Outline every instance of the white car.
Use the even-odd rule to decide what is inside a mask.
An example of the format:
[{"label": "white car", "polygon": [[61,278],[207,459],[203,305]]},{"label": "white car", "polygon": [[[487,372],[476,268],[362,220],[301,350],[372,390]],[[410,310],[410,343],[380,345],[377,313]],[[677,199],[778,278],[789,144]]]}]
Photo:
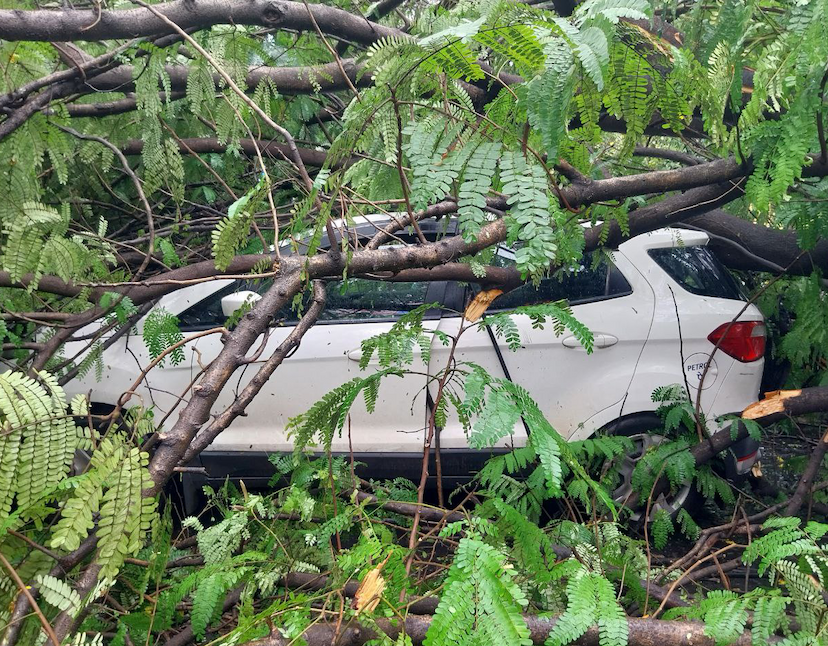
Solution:
[{"label": "white car", "polygon": [[[685,383],[694,402],[701,384],[701,406],[708,418],[739,412],[757,399],[764,365],[765,329],[761,312],[747,303],[737,283],[708,250],[706,233],[666,228],[621,243],[609,262],[592,263],[587,256],[578,270],[561,271],[535,285],[527,284],[497,298],[488,312],[564,298],[570,302],[575,317],[593,332],[596,350],[589,355],[570,332],[557,337],[550,326],[534,330],[527,316],[515,317],[524,344],[514,353],[480,326],[463,334],[456,359],[474,361],[498,377],[506,376],[527,389],[556,430],[571,441],[587,438],[599,429],[634,436],[643,451],[654,440],[651,432],[662,427],[651,396],[656,387]],[[307,332],[297,351],[280,366],[242,416],[237,418],[199,458],[210,480],[243,477],[248,486],[274,473],[267,454],[293,450],[285,429],[289,419],[309,409],[322,395],[360,374],[361,341],[390,329],[397,317],[427,302],[444,305],[425,316],[427,327],[455,335],[461,322],[459,315],[477,287],[453,282],[383,282],[357,278],[328,283],[327,306],[318,323]],[[418,474],[428,413],[424,369],[419,373],[391,379],[381,386],[375,413],[368,414],[360,397],[354,405],[344,433],[332,443],[334,452],[348,455],[350,448],[374,479]],[[184,335],[223,325],[238,305],[266,288],[268,281],[220,280],[187,287],[160,299],[157,306],[177,316]],[[188,385],[222,348],[220,336],[213,334],[186,345],[184,362],[153,369],[129,403],[155,407],[157,421],[187,396]],[[99,383],[93,375],[67,384],[68,395],[91,392],[96,411],[111,409],[151,359],[139,333],[146,318],[137,324],[139,335],[125,335],[104,352],[104,377]],[[442,469],[445,478],[469,477],[492,452],[526,442],[525,430],[517,424],[512,437],[486,453],[472,450],[457,418],[440,430]],[[292,328],[297,317],[288,306],[277,317],[257,360],[239,369],[219,396],[213,412],[225,409]],[[758,445],[748,439],[734,447],[732,464],[738,474],[748,471],[756,459]],[[448,349],[435,340],[428,367],[432,374],[445,366]],[[454,222],[423,222],[425,234],[435,240]],[[386,220],[374,217],[354,230],[369,237]],[[497,255],[501,265],[513,262],[511,250],[500,248]],[[641,455],[628,456],[629,467]]]}]

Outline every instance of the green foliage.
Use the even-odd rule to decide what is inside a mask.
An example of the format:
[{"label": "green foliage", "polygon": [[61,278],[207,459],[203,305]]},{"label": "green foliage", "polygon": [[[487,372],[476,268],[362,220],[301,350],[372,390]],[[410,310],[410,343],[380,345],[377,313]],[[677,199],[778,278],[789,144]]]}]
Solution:
[{"label": "green foliage", "polygon": [[487,219],[484,210],[486,206],[486,198],[491,186],[501,149],[501,144],[497,142],[483,142],[472,148],[465,166],[463,177],[458,189],[458,215],[460,230],[465,240],[470,241],[475,239],[478,232]]},{"label": "green foliage", "polygon": [[521,615],[521,610],[528,602],[513,580],[515,574],[505,567],[506,557],[491,546],[471,538],[464,538],[460,543],[446,581],[445,590],[426,636],[425,646],[439,646],[451,644],[482,644],[505,645],[518,644],[526,646],[532,643],[528,630]]},{"label": "green foliage", "polygon": [[32,273],[36,276],[41,275],[45,271],[43,254],[45,243],[50,233],[66,226],[66,221],[58,212],[51,208],[35,202],[27,202],[22,205],[20,214],[9,231],[5,242],[2,260],[4,269],[9,272],[11,280],[20,280],[25,274]]},{"label": "green foliage", "polygon": [[504,151],[501,157],[500,166],[503,189],[510,197],[508,201],[516,230],[514,235],[524,244],[516,251],[516,262],[518,270],[525,276],[542,274],[557,257],[557,246],[554,236],[554,216],[560,212],[556,200],[551,199],[548,188],[548,180],[542,166],[528,160],[516,152]]},{"label": "green foliage", "polygon": [[501,336],[505,339],[511,351],[517,351],[521,346],[521,342],[518,332],[517,327],[511,317],[517,315],[524,315],[529,317],[532,329],[543,330],[544,325],[551,322],[553,331],[556,336],[560,336],[566,331],[570,331],[589,354],[593,349],[593,337],[588,328],[576,319],[567,303],[562,301],[533,305],[522,306],[510,311],[489,315],[483,320],[483,324],[490,326],[497,336]]},{"label": "green foliage", "polygon": [[[413,364],[417,354],[422,363],[428,365],[431,355],[432,338],[439,340],[443,345],[447,345],[449,340],[443,332],[425,329],[423,322],[424,316],[430,311],[440,306],[436,303],[422,305],[399,317],[388,332],[376,335],[364,340],[361,345],[362,353],[360,360],[360,369],[365,370],[375,355],[381,367],[387,369],[396,367],[400,368]],[[375,401],[375,394],[371,399]]]},{"label": "green foliage", "polygon": [[253,220],[255,210],[268,188],[266,180],[263,175],[255,186],[228,207],[227,216],[220,221],[211,235],[212,247],[216,268],[222,270],[226,270],[239,249],[247,240]]},{"label": "green foliage", "polygon": [[184,526],[194,527],[198,528],[197,537],[199,550],[204,559],[206,565],[217,565],[231,557],[239,547],[244,539],[249,537],[246,514],[235,514],[227,517],[217,524],[205,529],[195,518],[184,519]]},{"label": "green foliage", "polygon": [[576,79],[572,52],[561,39],[553,39],[546,47],[546,57],[545,70],[527,85],[525,91],[527,116],[531,125],[540,133],[545,152],[553,159],[557,156],[559,143],[565,135],[568,109]]},{"label": "green foliage", "polygon": [[628,629],[626,618],[616,599],[615,590],[610,582],[598,574],[589,572],[582,565],[570,575],[566,588],[567,602],[566,610],[554,625],[546,641],[547,646],[563,646],[575,641],[594,625],[598,623],[600,644],[610,646],[623,646],[627,643]]},{"label": "green foliage", "polygon": [[[157,307],[152,309],[144,320],[143,327],[143,339],[152,359],[156,359],[167,351],[170,347],[183,340],[183,336],[178,326],[178,318],[161,307]],[[184,361],[184,352],[182,347],[178,346],[161,359],[158,365],[162,368],[168,355],[173,365],[178,365]]]},{"label": "green foliage", "polygon": [[231,589],[238,580],[242,572],[238,570],[232,570],[228,573],[224,572],[216,572],[208,576],[201,581],[192,596],[192,606],[191,619],[194,635],[199,639],[203,639],[207,628],[220,606],[227,591]]},{"label": "green foliage", "polygon": [[138,551],[150,528],[150,524],[155,514],[156,498],[142,496],[143,490],[151,487],[153,483],[146,468],[149,456],[134,447],[124,451],[120,467],[113,475],[111,484],[101,499],[97,531],[99,539],[97,559],[101,567],[101,578],[111,578],[115,576],[123,563],[123,559]]},{"label": "green foliage", "polygon": [[27,518],[31,513],[38,514],[37,507],[52,495],[68,474],[75,449],[85,446],[84,434],[66,414],[65,394],[55,379],[47,373],[39,373],[39,381],[15,372],[0,374],[0,417],[4,430],[0,437],[0,519],[5,519],[12,510],[12,503],[16,504],[17,518]]},{"label": "green foliage", "polygon": [[79,594],[65,581],[61,580],[49,575],[38,575],[36,579],[39,587],[39,592],[49,604],[58,609],[67,612],[71,615],[77,614],[82,605],[82,601]]},{"label": "green foliage", "polygon": [[667,541],[674,531],[674,527],[671,516],[663,509],[659,508],[654,513],[652,518],[651,531],[654,545],[656,549],[661,550],[667,545]]},{"label": "green foliage", "polygon": [[310,444],[318,440],[324,450],[329,451],[335,435],[341,431],[351,406],[360,393],[364,392],[367,398],[366,403],[369,410],[373,409],[378,392],[377,384],[385,376],[400,376],[401,372],[394,368],[387,368],[374,373],[366,377],[357,377],[327,393],[305,413],[291,419],[288,424],[287,429],[293,440],[295,452],[300,453]]},{"label": "green foliage", "polygon": [[686,509],[680,509],[676,517],[679,523],[682,533],[690,540],[697,540],[701,532],[700,528],[693,518],[690,515]]}]

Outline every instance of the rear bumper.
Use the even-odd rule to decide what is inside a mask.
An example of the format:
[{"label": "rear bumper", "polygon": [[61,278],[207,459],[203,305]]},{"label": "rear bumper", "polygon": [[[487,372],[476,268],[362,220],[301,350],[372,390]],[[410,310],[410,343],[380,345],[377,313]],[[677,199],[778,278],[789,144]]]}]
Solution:
[{"label": "rear bumper", "polygon": [[[748,474],[756,463],[761,459],[762,450],[761,443],[750,437],[746,437],[734,443],[728,450],[725,455],[726,475],[729,479],[734,479],[742,477]],[[733,422],[737,424],[740,422]]]}]

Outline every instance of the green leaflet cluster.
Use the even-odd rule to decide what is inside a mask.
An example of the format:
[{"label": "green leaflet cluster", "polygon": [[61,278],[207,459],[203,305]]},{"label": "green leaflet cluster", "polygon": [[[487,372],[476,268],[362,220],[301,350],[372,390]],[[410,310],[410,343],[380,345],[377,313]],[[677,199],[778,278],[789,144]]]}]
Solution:
[{"label": "green leaflet cluster", "polygon": [[425,646],[442,646],[466,644],[501,646],[513,645],[528,646],[532,643],[520,610],[528,604],[526,598],[513,580],[515,573],[507,569],[505,556],[491,546],[481,541],[465,537],[458,546],[451,569],[446,579],[444,592],[425,640]]},{"label": "green leaflet cluster", "polygon": [[566,609],[555,624],[546,641],[547,646],[564,646],[575,641],[594,625],[598,624],[600,643],[604,646],[625,646],[628,638],[628,627],[625,613],[618,603],[614,587],[606,578],[595,572],[590,572],[575,560],[562,562],[560,570],[569,577],[566,587],[567,603]]},{"label": "green leaflet cluster", "polygon": [[155,497],[143,497],[143,491],[153,486],[147,467],[149,456],[136,447],[120,449],[120,467],[114,471],[108,480],[108,487],[101,500],[97,532],[100,539],[98,547],[98,562],[101,566],[101,578],[111,579],[117,574],[125,558],[139,550],[150,529],[150,524],[155,515],[156,501]]},{"label": "green leaflet cluster", "polygon": [[458,218],[461,235],[468,241],[472,241],[487,219],[484,210],[486,206],[486,198],[490,189],[502,148],[502,144],[498,142],[483,142],[473,148],[465,167],[462,181],[459,185],[458,194]]},{"label": "green leaflet cluster", "polygon": [[69,551],[76,549],[98,522],[98,560],[102,566],[102,578],[115,578],[125,557],[137,552],[148,535],[155,514],[156,498],[142,496],[143,490],[153,486],[147,470],[148,455],[137,448],[128,446],[122,437],[116,434],[111,434],[101,440],[92,455],[89,468],[79,476],[73,492],[65,502],[51,538],[51,546]]},{"label": "green leaflet cluster", "polygon": [[397,369],[384,369],[364,377],[357,377],[327,393],[306,412],[291,419],[286,428],[292,438],[295,452],[300,454],[309,445],[319,441],[323,450],[329,451],[335,435],[341,431],[346,420],[348,412],[360,393],[364,393],[366,406],[369,412],[373,412],[375,406],[381,380],[388,375],[401,376],[401,371]]},{"label": "green leaflet cluster", "polygon": [[211,238],[216,268],[226,270],[239,249],[247,240],[255,211],[260,204],[268,189],[266,180],[263,175],[255,186],[228,207],[227,216],[221,220],[211,234]]},{"label": "green leaflet cluster", "polygon": [[[178,326],[178,318],[162,307],[154,307],[144,320],[142,332],[144,344],[147,348],[152,359],[159,357],[184,338]],[[173,365],[178,365],[183,362],[185,357],[183,348],[179,346],[169,351],[168,355]],[[162,368],[166,360],[166,356],[158,363]]]},{"label": "green leaflet cluster", "polygon": [[[53,376],[47,373],[39,373],[37,381],[19,372],[0,373],[0,421],[2,428],[0,435],[0,520],[7,520],[12,525],[25,518],[39,518],[46,512],[45,504],[55,497],[68,473],[76,449],[88,447],[89,436],[75,425],[74,418],[68,415],[64,393]],[[85,402],[81,396],[72,401],[72,413],[83,414]],[[12,513],[13,502],[16,507]]]},{"label": "green leaflet cluster", "polygon": [[554,231],[556,222],[554,215],[560,211],[557,200],[550,196],[546,171],[540,164],[530,162],[518,152],[505,151],[499,161],[504,192],[509,195],[508,202],[511,207],[510,216],[516,229],[515,237],[523,243],[516,251],[516,265],[523,275],[538,275],[545,271],[547,267],[555,261],[557,248]]},{"label": "green leaflet cluster", "polygon": [[[155,518],[155,497],[144,497],[143,491],[152,485],[147,468],[148,455],[127,444],[116,432],[101,438],[76,426],[75,420],[88,414],[86,398],[77,395],[68,406],[63,391],[51,373],[39,373],[35,379],[17,372],[0,374],[0,542],[5,550],[9,548],[7,529],[23,528],[32,523],[39,528],[47,527],[45,543],[56,551],[73,551],[97,525],[98,547],[97,559],[101,567],[101,576],[111,582],[119,572],[125,558],[139,551]],[[44,599],[54,609],[74,615],[86,604],[66,581],[46,574],[53,565],[30,556],[17,567],[22,575],[37,581]],[[92,452],[91,462],[84,472],[68,477],[78,448]],[[3,601],[13,590],[0,585]]]},{"label": "green leaflet cluster", "polygon": [[503,149],[500,143],[482,141],[465,133],[462,122],[445,126],[439,117],[432,117],[408,127],[405,132],[408,138],[406,150],[414,169],[412,184],[412,206],[418,210],[451,194],[457,184],[460,231],[466,240],[473,240],[486,220],[484,208],[498,168],[503,191],[509,196],[509,220],[514,230],[513,238],[523,243],[517,249],[517,267],[525,275],[541,276],[557,258],[558,243],[555,230],[565,221],[557,200],[549,192],[549,178],[543,166],[519,153]]},{"label": "green leaflet cluster", "polygon": [[101,267],[101,262],[111,258],[111,250],[105,247],[103,257],[97,254],[97,250],[86,244],[84,238],[78,235],[66,236],[70,220],[68,207],[59,211],[49,206],[33,201],[26,201],[21,206],[15,218],[4,227],[6,235],[1,260],[3,269],[9,272],[11,280],[18,281],[28,274],[32,275],[28,288],[34,289],[39,279],[45,274],[55,275],[66,281],[82,279],[91,275],[90,271]]},{"label": "green leaflet cluster", "polygon": [[[821,80],[828,57],[828,45],[824,37],[824,26],[828,17],[828,4],[823,0],[807,3],[793,3],[788,7],[784,18],[787,24],[782,36],[768,45],[759,58],[760,63],[753,76],[754,87],[749,101],[739,119],[740,130],[753,153],[756,167],[747,184],[747,195],[752,205],[761,212],[766,212],[787,193],[788,189],[801,177],[803,168],[809,164],[807,154],[816,136],[816,114],[824,111],[821,96]],[[741,38],[734,40],[724,40],[719,44],[734,56],[745,46]],[[767,119],[769,113],[774,113],[775,119]],[[741,76],[741,67],[737,66],[736,72]]]},{"label": "green leaflet cluster", "polygon": [[136,93],[137,107],[142,117],[142,160],[144,167],[144,189],[147,194],[151,194],[162,187],[168,187],[174,198],[180,202],[184,196],[184,168],[178,146],[173,139],[162,137],[161,118],[165,105],[158,91],[159,86],[163,89],[168,103],[172,93],[171,81],[165,66],[168,59],[168,50],[145,43],[140,46],[147,54],[137,60],[133,69]]},{"label": "green leaflet cluster", "polygon": [[[801,519],[790,517],[777,517],[766,521],[762,528],[764,534],[753,541],[744,552],[743,561],[747,564],[758,563],[758,572],[769,575],[771,584],[778,587],[766,589],[760,588],[744,594],[723,590],[709,592],[700,603],[690,608],[679,608],[665,612],[665,618],[686,617],[704,620],[705,631],[721,645],[731,643],[744,631],[752,611],[751,630],[754,644],[766,643],[779,629],[788,636],[782,642],[793,645],[822,642],[823,619],[827,609],[825,598],[826,573],[828,568],[823,538],[828,531],[828,525],[811,521],[802,525]],[[796,619],[796,626],[792,625],[789,610],[792,606]]]}]

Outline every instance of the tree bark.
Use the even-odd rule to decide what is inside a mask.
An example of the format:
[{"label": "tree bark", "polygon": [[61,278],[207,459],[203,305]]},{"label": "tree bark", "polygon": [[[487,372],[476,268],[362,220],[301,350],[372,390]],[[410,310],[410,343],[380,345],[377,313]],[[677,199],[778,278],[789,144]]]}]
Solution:
[{"label": "tree bark", "polygon": [[826,454],[828,451],[828,430],[823,435],[814,449],[806,467],[799,480],[795,491],[791,498],[789,503],[784,512],[785,516],[792,516],[796,514],[802,506],[806,498],[810,493],[812,487],[821,467]]},{"label": "tree bark", "polygon": [[258,394],[263,386],[288,355],[297,348],[307,330],[315,324],[325,305],[325,292],[323,284],[317,280],[313,287],[313,299],[310,306],[299,322],[265,362],[228,408],[215,417],[208,427],[198,432],[189,445],[182,460],[185,464],[197,456],[225,429],[239,416],[244,414],[246,408]]},{"label": "tree bark", "polygon": [[743,411],[742,417],[753,420],[765,426],[787,417],[825,411],[828,410],[828,385],[797,390],[783,390],[766,393],[763,399],[752,404]]},{"label": "tree bark", "polygon": [[[381,38],[400,34],[398,30],[375,23],[335,7],[318,4],[305,5],[301,2],[282,0],[176,0],[153,6],[157,11],[186,30],[200,29],[222,24],[231,25],[247,25],[315,32],[314,20],[324,34],[341,37],[353,42],[371,44]],[[170,27],[146,8],[112,10],[0,10],[0,39],[11,41],[94,41],[152,36],[170,33]]]},{"label": "tree bark", "polygon": [[[628,617],[629,646],[715,646],[716,642],[705,633],[704,624],[700,622],[674,621]],[[333,623],[317,623],[302,634],[309,646],[329,646],[334,643],[340,646],[360,646],[379,636],[369,628],[352,623],[337,633],[337,625]],[[404,630],[414,644],[422,644],[433,617],[410,614],[405,619]],[[533,644],[543,644],[558,618],[543,618],[535,616],[524,616]],[[594,626],[572,643],[578,646],[599,646],[599,627]],[[393,640],[400,634],[399,622],[381,618],[376,620],[377,624],[385,634]],[[242,646],[284,646],[281,635],[276,632],[270,637],[248,643]],[[730,646],[751,646],[752,635],[747,632],[739,636]],[[775,643],[779,639],[771,638],[768,643]]]},{"label": "tree bark", "polygon": [[[362,68],[352,59],[343,59],[341,69],[337,63],[292,67],[254,66],[249,68],[245,81],[247,88],[252,91],[265,80],[269,80],[275,84],[280,94],[285,95],[324,93],[349,89],[349,82],[358,87],[365,87],[371,84],[370,75],[358,75]],[[85,92],[134,92],[134,68],[130,65],[122,65],[98,75]],[[170,88],[174,91],[185,91],[191,69],[185,65],[166,65],[165,71],[169,78]],[[223,86],[222,81],[217,75],[212,74],[217,89]]]},{"label": "tree bark", "polygon": [[714,209],[704,214],[687,219],[686,223],[703,230],[717,237],[732,241],[747,251],[749,255],[742,252],[736,247],[721,240],[712,239],[709,246],[715,250],[720,260],[733,269],[752,271],[773,271],[768,265],[756,260],[757,257],[787,269],[786,273],[794,275],[810,275],[816,268],[824,274],[828,273],[828,240],[821,240],[812,248],[807,250],[800,247],[797,235],[794,231],[765,227],[718,209]]}]

